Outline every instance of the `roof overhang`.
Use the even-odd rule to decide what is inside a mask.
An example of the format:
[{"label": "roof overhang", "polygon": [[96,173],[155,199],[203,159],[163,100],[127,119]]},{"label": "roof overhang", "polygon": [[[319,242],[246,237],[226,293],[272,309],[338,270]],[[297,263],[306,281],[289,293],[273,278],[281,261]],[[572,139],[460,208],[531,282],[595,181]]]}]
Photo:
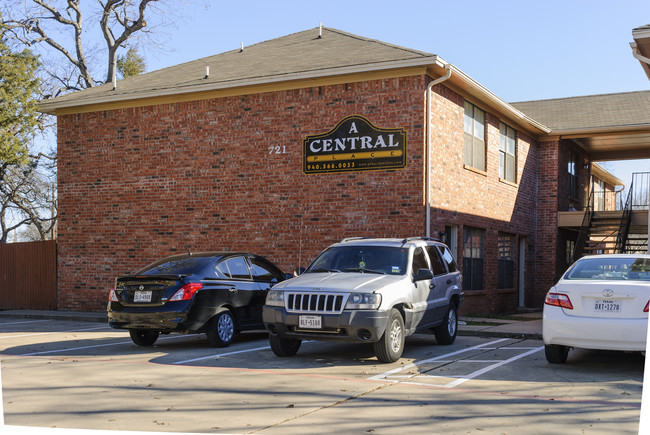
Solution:
[{"label": "roof overhang", "polygon": [[634,41],[630,43],[634,57],[638,59],[644,71],[650,80],[650,26],[644,26],[633,30],[632,32]]},{"label": "roof overhang", "polygon": [[91,98],[86,98],[42,101],[39,105],[40,112],[56,115],[108,110],[119,108],[158,104],[168,101],[176,102],[246,94],[267,91],[293,89],[301,87],[368,80],[374,77],[395,77],[417,74],[427,74],[436,78],[447,73],[446,66],[451,66],[452,72],[450,79],[443,84],[464,95],[470,95],[478,102],[482,102],[515,125],[528,131],[536,137],[548,134],[551,130],[528,116],[500,98],[459,69],[446,62],[436,55],[431,55],[420,59],[367,64],[272,76],[266,76],[248,79],[214,82],[203,85],[194,85],[183,88],[143,90],[129,94],[116,95],[112,90],[111,84],[103,85],[106,91]]},{"label": "roof overhang", "polygon": [[650,158],[650,124],[642,124],[644,125],[626,126],[616,126],[586,129],[566,130],[553,130],[551,136],[558,139],[570,139],[577,143],[591,156],[592,160],[602,161],[642,159]]}]

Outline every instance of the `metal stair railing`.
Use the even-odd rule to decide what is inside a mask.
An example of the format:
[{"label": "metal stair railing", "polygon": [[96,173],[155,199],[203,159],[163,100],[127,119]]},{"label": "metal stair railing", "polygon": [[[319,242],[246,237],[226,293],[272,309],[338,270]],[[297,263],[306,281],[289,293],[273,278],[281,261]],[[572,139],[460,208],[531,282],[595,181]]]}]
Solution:
[{"label": "metal stair railing", "polygon": [[589,229],[591,225],[591,221],[593,216],[593,209],[594,187],[594,183],[592,182],[589,196],[585,206],[585,211],[580,229],[575,243],[572,260],[574,261],[583,256],[585,246],[589,238]]},{"label": "metal stair railing", "polygon": [[632,181],[629,187],[629,191],[627,197],[626,202],[624,206],[615,246],[614,253],[625,253],[627,249],[627,240],[631,223],[633,200],[635,174],[633,174]]}]

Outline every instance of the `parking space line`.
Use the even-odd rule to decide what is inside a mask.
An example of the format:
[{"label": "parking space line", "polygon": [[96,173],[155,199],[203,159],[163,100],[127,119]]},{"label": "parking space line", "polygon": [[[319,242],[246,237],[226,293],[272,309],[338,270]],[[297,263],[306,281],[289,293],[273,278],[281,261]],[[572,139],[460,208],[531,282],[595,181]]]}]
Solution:
[{"label": "parking space line", "polygon": [[524,353],[491,365],[482,369],[476,371],[462,378],[452,382],[443,386],[445,388],[453,388],[461,384],[477,377],[504,365],[527,356],[540,351],[545,348],[543,346],[539,347]]},{"label": "parking space line", "polygon": [[0,339],[4,339],[19,338],[44,335],[59,334],[64,334],[78,332],[92,331],[95,330],[106,329],[108,326],[99,327],[80,329],[74,330],[56,331],[37,333],[28,334],[14,335],[4,336],[0,337]]},{"label": "parking space line", "polygon": [[[18,355],[16,356],[36,356],[55,353],[65,352],[72,351],[89,349],[93,348],[106,347],[126,344],[130,344],[134,343],[130,340],[128,341],[123,341],[119,342],[77,347],[73,348],[65,348],[52,350]],[[186,338],[186,335],[172,335],[174,336],[162,337],[157,340],[167,340],[181,338]]]},{"label": "parking space line", "polygon": [[388,379],[384,379],[396,373],[416,367],[420,365],[435,361],[438,362],[442,360],[445,360],[452,356],[479,349],[483,350],[492,349],[497,349],[488,347],[510,339],[506,338],[500,339],[456,351],[428,359],[412,363],[405,366],[394,369],[372,377],[368,378],[370,380],[380,380],[391,381]]},{"label": "parking space line", "polygon": [[173,362],[172,364],[177,365],[193,362],[209,359],[215,359],[220,357],[234,355],[243,353],[270,349],[270,346],[265,346],[263,347],[255,348],[229,352],[213,355],[186,360],[177,362]]},{"label": "parking space line", "polygon": [[46,319],[42,319],[38,320],[21,321],[15,322],[0,322],[0,326],[10,325],[14,325],[30,323],[45,322],[50,322],[50,320]]}]

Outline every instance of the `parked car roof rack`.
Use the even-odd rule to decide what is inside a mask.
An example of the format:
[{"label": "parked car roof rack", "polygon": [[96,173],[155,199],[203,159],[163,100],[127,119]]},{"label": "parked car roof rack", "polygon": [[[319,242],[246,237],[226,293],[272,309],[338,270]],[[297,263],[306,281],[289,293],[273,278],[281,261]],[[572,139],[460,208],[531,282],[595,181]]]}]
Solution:
[{"label": "parked car roof rack", "polygon": [[402,240],[402,244],[408,243],[408,242],[420,240],[425,241],[433,241],[440,242],[442,241],[438,238],[430,237],[424,237],[416,236],[418,237],[413,237],[405,238]]},{"label": "parked car roof rack", "polygon": [[350,242],[351,241],[360,240],[369,239],[369,237],[349,237],[341,240],[340,243]]}]

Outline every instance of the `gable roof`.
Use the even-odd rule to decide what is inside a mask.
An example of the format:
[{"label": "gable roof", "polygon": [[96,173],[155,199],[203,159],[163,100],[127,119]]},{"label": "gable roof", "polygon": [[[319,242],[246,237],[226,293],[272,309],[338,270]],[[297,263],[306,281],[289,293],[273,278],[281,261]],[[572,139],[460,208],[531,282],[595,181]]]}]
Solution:
[{"label": "gable roof", "polygon": [[[316,28],[278,38],[140,75],[120,80],[114,90],[112,82],[41,102],[40,109],[48,113],[54,113],[58,108],[122,100],[227,88],[332,75],[427,65],[439,63],[437,55],[401,47],[376,40],[362,37],[331,28]],[[209,75],[205,74],[209,66]]]},{"label": "gable roof", "polygon": [[534,119],[551,128],[550,136],[555,136],[562,139],[571,139],[588,151],[594,160],[616,160],[650,158],[650,91],[632,92],[618,93],[524,102],[510,103],[515,107]]},{"label": "gable roof", "polygon": [[650,91],[638,91],[622,93],[585,96],[511,103],[513,106],[552,129],[554,135],[562,131],[620,127],[621,128],[643,125],[650,126]]}]

